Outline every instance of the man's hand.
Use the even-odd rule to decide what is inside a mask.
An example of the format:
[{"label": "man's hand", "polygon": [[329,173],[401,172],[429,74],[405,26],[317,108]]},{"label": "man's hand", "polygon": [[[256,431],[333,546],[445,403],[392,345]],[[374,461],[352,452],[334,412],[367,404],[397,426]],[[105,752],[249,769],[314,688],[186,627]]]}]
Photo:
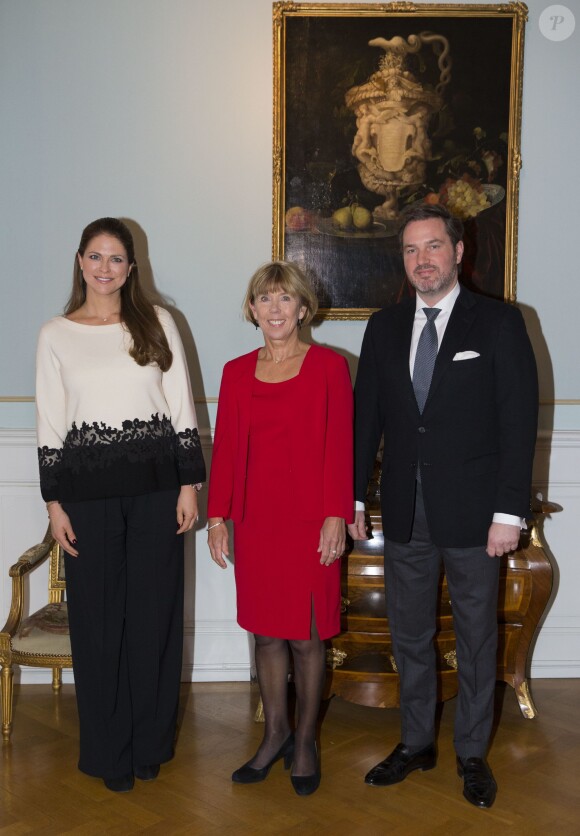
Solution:
[{"label": "man's hand", "polygon": [[353,540],[367,540],[368,538],[366,530],[365,517],[365,512],[361,510],[357,510],[355,513],[355,518],[353,524],[348,525],[348,531]]},{"label": "man's hand", "polygon": [[518,547],[520,534],[520,526],[494,522],[489,528],[486,552],[491,557],[500,557],[504,554],[514,551]]}]

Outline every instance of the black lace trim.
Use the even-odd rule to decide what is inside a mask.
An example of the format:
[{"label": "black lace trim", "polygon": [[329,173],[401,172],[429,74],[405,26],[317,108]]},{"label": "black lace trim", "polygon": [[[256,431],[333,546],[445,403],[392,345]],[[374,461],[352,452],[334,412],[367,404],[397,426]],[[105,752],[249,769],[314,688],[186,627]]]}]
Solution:
[{"label": "black lace trim", "polygon": [[62,449],[52,449],[45,446],[38,448],[41,488],[49,492],[55,489],[63,472],[67,471],[75,475],[106,469],[124,459],[127,463],[160,462],[173,459],[180,471],[192,471],[197,482],[205,478],[200,438],[196,428],[189,428],[176,434],[169,417],[156,414],[148,421],[138,419],[123,421],[121,429],[96,422],[89,424],[84,421],[79,428],[74,422],[68,433]]},{"label": "black lace trim", "polygon": [[58,486],[59,476],[62,470],[63,449],[58,449],[50,448],[44,446],[38,448],[38,454],[40,473],[40,480],[41,490],[43,494],[51,495]]},{"label": "black lace trim", "polygon": [[176,448],[178,465],[179,469],[191,467],[193,463],[197,463],[201,454],[201,443],[197,428],[189,428],[176,434]]}]

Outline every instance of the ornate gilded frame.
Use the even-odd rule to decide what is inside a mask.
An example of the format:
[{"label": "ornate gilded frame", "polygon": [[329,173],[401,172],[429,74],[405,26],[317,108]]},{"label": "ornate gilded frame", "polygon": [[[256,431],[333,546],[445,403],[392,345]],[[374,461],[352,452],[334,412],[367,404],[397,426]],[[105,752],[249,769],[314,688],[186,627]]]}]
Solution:
[{"label": "ornate gilded frame", "polygon": [[[479,291],[512,302],[516,299],[517,238],[524,33],[528,9],[521,1],[494,5],[387,3],[358,4],[274,2],[273,7],[274,63],[273,188],[273,257],[298,261],[308,272],[319,295],[321,319],[365,320],[375,309],[394,302],[409,291],[402,269],[393,225],[372,223],[368,235],[338,231],[330,218],[339,201],[352,201],[353,172],[357,171],[351,149],[358,125],[354,113],[346,108],[344,94],[350,85],[354,90],[373,79],[379,57],[367,38],[407,38],[415,33],[438,33],[448,39],[454,68],[445,101],[437,115],[437,137],[429,135],[431,158],[427,158],[425,180],[418,189],[402,189],[399,205],[417,199],[440,200],[446,185],[462,176],[489,198],[490,207],[466,222],[466,253],[471,235],[473,261],[463,265],[465,283]],[[426,91],[434,89],[433,65],[426,56],[413,57],[415,76]],[[358,180],[354,200],[378,198]],[[287,227],[286,212],[295,206],[294,213],[294,230]],[[466,137],[473,137],[473,150],[467,148]],[[344,186],[335,187],[340,174]]]}]

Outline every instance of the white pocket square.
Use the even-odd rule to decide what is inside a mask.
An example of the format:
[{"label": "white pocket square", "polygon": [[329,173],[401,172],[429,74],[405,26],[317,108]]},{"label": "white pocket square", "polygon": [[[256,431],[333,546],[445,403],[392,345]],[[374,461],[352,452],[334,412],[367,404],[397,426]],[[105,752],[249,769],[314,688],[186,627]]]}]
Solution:
[{"label": "white pocket square", "polygon": [[456,353],[452,361],[458,361],[472,359],[479,357],[481,355],[477,352],[468,350],[469,351],[464,351]]}]

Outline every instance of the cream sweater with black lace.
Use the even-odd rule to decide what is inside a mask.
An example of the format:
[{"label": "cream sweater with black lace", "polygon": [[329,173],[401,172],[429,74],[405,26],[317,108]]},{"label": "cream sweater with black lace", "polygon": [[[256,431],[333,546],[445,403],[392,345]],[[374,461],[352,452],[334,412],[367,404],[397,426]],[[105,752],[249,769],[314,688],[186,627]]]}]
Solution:
[{"label": "cream sweater with black lace", "polygon": [[156,311],[173,354],[172,366],[164,373],[157,365],[139,366],[128,353],[132,339],[122,324],[90,326],[72,321],[62,316],[53,318],[42,327],[38,340],[36,393],[38,449],[41,489],[44,500],[77,501],[115,496],[133,496],[205,481],[205,472],[190,382],[182,344],[173,319],[167,311],[157,307]]}]

